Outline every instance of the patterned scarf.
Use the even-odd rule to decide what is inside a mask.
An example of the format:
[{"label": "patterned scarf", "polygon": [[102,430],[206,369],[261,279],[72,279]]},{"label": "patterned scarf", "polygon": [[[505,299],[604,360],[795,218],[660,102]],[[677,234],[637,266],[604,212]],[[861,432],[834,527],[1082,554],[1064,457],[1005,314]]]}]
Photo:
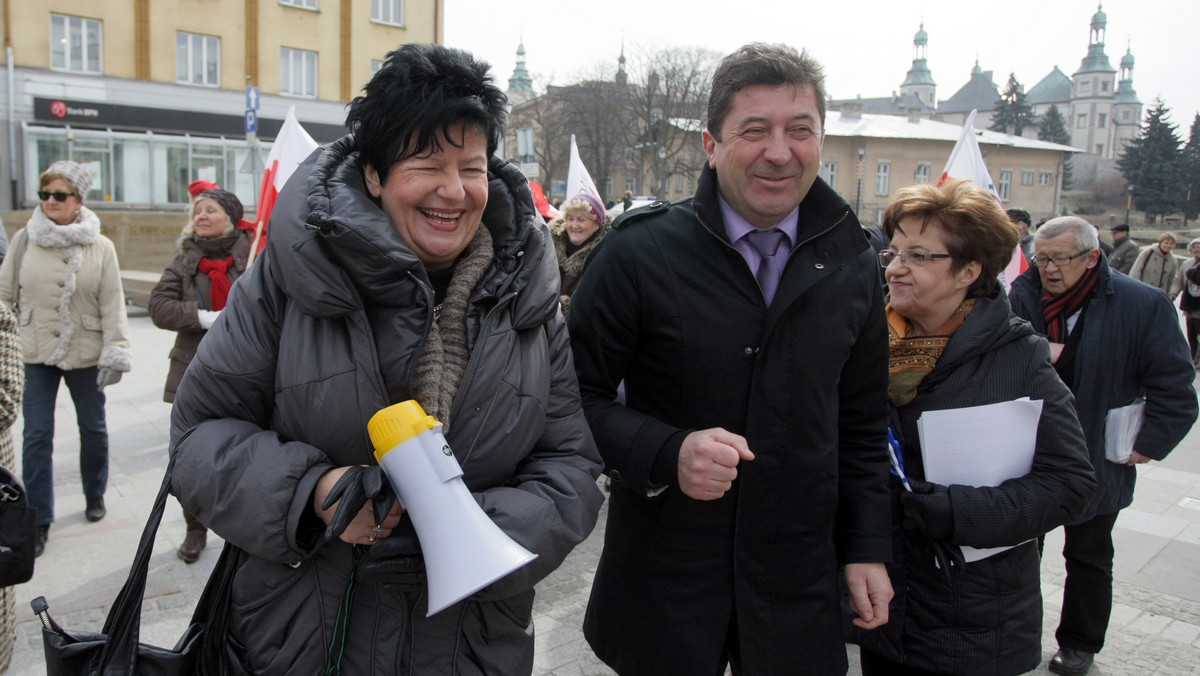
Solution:
[{"label": "patterned scarf", "polygon": [[467,340],[465,319],[469,297],[494,259],[493,240],[486,226],[481,224],[475,236],[455,263],[452,277],[442,305],[442,310],[436,316],[416,364],[412,392],[427,414],[442,422],[446,431],[450,429],[449,415],[452,402],[465,374],[470,355]]},{"label": "patterned scarf", "polygon": [[887,313],[889,336],[889,377],[888,392],[891,403],[898,407],[905,406],[915,398],[919,384],[933,370],[955,331],[962,325],[970,311],[974,308],[977,299],[972,298],[963,301],[948,320],[930,335],[908,337],[912,330],[911,322],[888,304]]},{"label": "patterned scarf", "polygon": [[1047,337],[1051,342],[1064,343],[1067,335],[1067,320],[1078,311],[1090,297],[1099,280],[1099,265],[1087,270],[1084,276],[1063,294],[1056,296],[1047,291],[1042,298],[1042,311],[1046,327]]},{"label": "patterned scarf", "polygon": [[211,281],[211,289],[210,293],[213,310],[224,310],[231,285],[226,272],[234,263],[233,255],[223,260],[217,260],[206,258],[201,259],[198,264],[199,270],[207,274]]}]

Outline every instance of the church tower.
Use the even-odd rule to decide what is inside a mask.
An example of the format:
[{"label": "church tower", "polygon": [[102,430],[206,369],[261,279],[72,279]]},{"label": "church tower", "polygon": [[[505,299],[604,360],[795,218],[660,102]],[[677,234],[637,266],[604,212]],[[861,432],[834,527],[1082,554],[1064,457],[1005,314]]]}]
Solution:
[{"label": "church tower", "polygon": [[1140,135],[1141,130],[1142,104],[1133,88],[1132,75],[1134,64],[1134,58],[1128,46],[1127,51],[1120,61],[1120,72],[1114,102],[1113,116],[1114,132],[1114,157],[1119,157],[1125,146]]},{"label": "church tower", "polygon": [[919,30],[914,37],[914,53],[912,65],[905,80],[900,87],[901,96],[912,94],[920,101],[932,108],[937,108],[936,93],[936,84],[927,65],[927,53],[928,35],[924,29],[922,20]]},{"label": "church tower", "polygon": [[1091,154],[1110,159],[1115,157],[1112,131],[1114,127],[1112,118],[1115,93],[1114,88],[1116,69],[1112,67],[1105,51],[1105,34],[1107,18],[1099,4],[1097,12],[1092,16],[1088,53],[1072,78],[1072,98],[1068,120],[1073,146]]},{"label": "church tower", "polygon": [[532,84],[532,80],[526,68],[526,52],[522,40],[518,45],[516,64],[512,75],[509,79],[507,95],[511,103],[517,104],[533,98],[534,94]]}]

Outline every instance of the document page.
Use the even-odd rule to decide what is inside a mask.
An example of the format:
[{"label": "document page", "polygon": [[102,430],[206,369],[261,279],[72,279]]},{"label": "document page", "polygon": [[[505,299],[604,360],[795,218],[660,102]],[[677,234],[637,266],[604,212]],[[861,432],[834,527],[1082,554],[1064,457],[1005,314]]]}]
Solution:
[{"label": "document page", "polygon": [[[1008,479],[1027,475],[1031,469],[1036,445],[1037,432],[1043,401],[1024,399],[981,406],[924,412],[918,420],[918,429],[927,480],[943,485],[996,486]],[[979,549],[963,546],[962,552],[967,562],[979,560],[995,554],[1010,547]]]}]

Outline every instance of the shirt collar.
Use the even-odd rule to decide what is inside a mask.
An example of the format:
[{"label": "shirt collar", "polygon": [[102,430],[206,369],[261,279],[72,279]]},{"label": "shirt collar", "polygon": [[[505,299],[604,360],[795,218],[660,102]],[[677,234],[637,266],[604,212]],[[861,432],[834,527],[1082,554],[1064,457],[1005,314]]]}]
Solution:
[{"label": "shirt collar", "polygon": [[[726,233],[731,242],[736,242],[749,233],[759,229],[735,211],[724,198],[718,194],[718,200],[725,226]],[[779,222],[772,226],[783,232],[789,239],[788,246],[794,246],[797,240],[800,205],[794,209]]]}]

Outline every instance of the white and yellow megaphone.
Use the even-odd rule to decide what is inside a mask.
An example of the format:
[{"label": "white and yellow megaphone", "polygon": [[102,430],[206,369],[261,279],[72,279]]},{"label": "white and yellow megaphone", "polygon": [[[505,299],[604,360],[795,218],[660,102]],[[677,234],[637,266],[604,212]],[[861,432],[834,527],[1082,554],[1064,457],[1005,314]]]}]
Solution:
[{"label": "white and yellow megaphone", "polygon": [[418,402],[410,400],[384,408],[370,419],[368,428],[378,462],[389,479],[401,504],[410,516],[422,548],[428,586],[428,617],[439,612],[533,560],[537,556],[516,543],[495,525],[478,504],[462,481],[462,470],[442,433],[442,424],[425,412]]}]

